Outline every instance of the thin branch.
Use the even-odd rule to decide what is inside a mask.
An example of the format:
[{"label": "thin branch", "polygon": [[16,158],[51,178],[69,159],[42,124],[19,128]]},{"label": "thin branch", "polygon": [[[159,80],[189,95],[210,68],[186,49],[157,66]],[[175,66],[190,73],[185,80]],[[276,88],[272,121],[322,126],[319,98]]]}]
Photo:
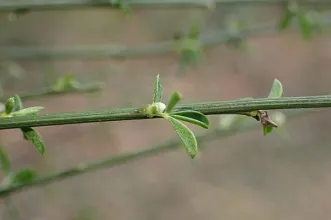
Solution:
[{"label": "thin branch", "polygon": [[[29,100],[42,97],[42,96],[46,96],[61,95],[71,93],[83,93],[94,92],[102,89],[103,88],[103,84],[101,83],[90,83],[88,84],[83,84],[78,88],[72,88],[64,89],[59,91],[55,91],[51,88],[53,87],[47,87],[42,89],[38,91],[28,93],[24,93],[20,94],[19,95],[22,100]],[[7,96],[5,97],[0,97],[0,102],[4,102],[11,96]]]},{"label": "thin branch", "polygon": [[[309,96],[307,97],[296,97],[274,98],[272,99],[268,98],[264,98],[245,100],[224,101],[218,102],[197,103],[180,105],[174,108],[174,111],[189,110],[193,110],[198,111],[206,115],[223,114],[233,114],[258,110],[286,109],[309,108],[324,108],[331,107],[331,96]],[[123,108],[121,109],[111,109],[87,111],[47,114],[23,116],[20,116],[8,118],[1,118],[0,123],[0,130],[27,127],[34,127],[71,124],[86,123],[97,122],[144,119],[150,119],[144,111],[140,108]]]},{"label": "thin branch", "polygon": [[[67,170],[62,171],[48,175],[42,176],[29,183],[16,185],[6,186],[0,189],[0,197],[4,197],[16,192],[33,187],[59,181],[68,178],[83,174],[88,172],[95,171],[101,169],[108,168],[119,165],[136,160],[166,152],[176,149],[182,142],[177,138],[166,142],[162,144],[157,145],[148,149],[132,153],[123,154],[119,156],[110,157],[93,162],[89,163],[82,163],[74,167]],[[212,140],[221,137],[229,137],[235,133],[242,132],[250,130],[254,128],[261,128],[260,124],[253,120],[249,123],[246,123],[239,127],[233,127],[227,130],[214,129],[214,131],[196,135],[197,141],[203,141]],[[290,118],[297,118],[303,116],[308,114],[306,113],[315,113],[317,111],[301,110],[299,111],[293,111],[288,113],[287,116]]]},{"label": "thin branch", "polygon": [[[9,0],[2,0],[0,3],[0,11],[34,10],[40,10],[71,9],[86,8],[95,7],[114,8],[118,8],[118,4],[115,3],[118,1],[106,0],[21,0],[17,1]],[[164,0],[160,1],[150,0],[119,0],[130,7],[137,8],[205,8],[212,4],[229,5],[233,5],[238,4],[243,5],[248,4],[246,5],[277,4],[283,4],[288,2],[288,0]],[[298,3],[308,5],[329,5],[331,1],[325,0],[299,0]]]},{"label": "thin branch", "polygon": [[[176,41],[164,41],[166,42],[157,43],[134,47],[130,47],[123,45],[116,45],[80,46],[65,47],[61,46],[23,46],[4,46],[0,48],[0,59],[32,60],[67,59],[110,59],[138,58],[169,53],[176,51],[177,43]],[[254,36],[259,36],[262,34],[273,34],[279,32],[279,22],[271,22],[273,23],[262,24],[242,30],[238,36],[232,35],[223,30],[210,32],[201,35],[200,39],[203,47],[207,47],[227,42],[238,39],[238,38],[243,39]],[[322,20],[322,25],[331,25],[330,12],[325,12],[321,18]],[[298,28],[298,24],[294,24],[292,28]]]}]

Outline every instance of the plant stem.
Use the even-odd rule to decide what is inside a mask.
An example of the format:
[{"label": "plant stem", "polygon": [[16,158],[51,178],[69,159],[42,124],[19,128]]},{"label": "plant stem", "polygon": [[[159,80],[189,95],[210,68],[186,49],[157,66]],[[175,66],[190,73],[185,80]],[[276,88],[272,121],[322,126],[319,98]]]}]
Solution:
[{"label": "plant stem", "polygon": [[[119,165],[139,159],[158,154],[167,152],[175,149],[183,143],[177,138],[166,142],[162,144],[159,144],[146,150],[144,150],[132,153],[123,154],[119,156],[114,156],[99,160],[94,162],[88,163],[81,163],[74,167],[67,170],[61,171],[53,174],[42,176],[29,183],[9,186],[4,187],[0,189],[0,198],[22,190],[40,185],[43,185],[58,181],[78,175],[97,170],[105,168],[108,168]],[[254,128],[259,128],[262,126],[254,120],[251,120],[250,123],[245,123],[239,127],[233,127],[227,130],[216,129],[213,131],[196,135],[197,141],[203,141],[212,140],[221,137],[229,137],[234,134],[238,134],[236,133],[250,130]],[[308,114],[306,113],[316,113],[316,111],[303,110],[297,111],[292,111],[286,114],[290,118],[297,118],[303,116]]]},{"label": "plant stem", "polygon": [[[69,93],[81,93],[92,92],[100,90],[103,88],[103,84],[101,83],[90,83],[88,84],[84,84],[82,85],[78,88],[74,88],[64,89],[59,91],[55,91],[51,88],[53,87],[48,87],[44,88],[39,91],[29,93],[25,93],[19,94],[19,97],[23,100],[29,100],[42,97],[42,96],[61,95]],[[7,96],[5,97],[0,97],[0,102],[4,102],[11,96]]]},{"label": "plant stem", "polygon": [[[294,97],[278,98],[264,98],[244,100],[224,101],[216,102],[198,103],[178,105],[172,111],[191,110],[198,111],[206,115],[225,114],[233,114],[258,110],[286,109],[309,108],[324,108],[331,107],[331,96],[323,96]],[[71,124],[111,121],[129,120],[150,119],[141,108],[123,108],[121,109],[111,109],[75,112],[71,112],[48,114],[35,115],[11,117],[12,118],[1,118],[0,123],[0,130],[27,127],[34,127]]]},{"label": "plant stem", "polygon": [[[5,0],[0,1],[0,11],[12,11],[25,9],[26,10],[40,10],[69,9],[78,8],[97,7],[114,8],[118,8],[117,4],[109,0],[93,0],[95,1],[87,0],[29,0],[21,1]],[[181,7],[188,8],[207,8],[208,4],[214,3],[219,4],[225,5],[230,4],[239,4],[241,5],[246,4],[250,5],[255,4],[261,5],[262,4],[280,4],[287,3],[289,0],[216,0],[212,1],[190,0],[164,0],[160,1],[150,0],[121,0],[130,7],[139,8],[177,8]],[[330,4],[330,1],[326,0],[298,0],[299,4],[313,4],[326,5]]]}]

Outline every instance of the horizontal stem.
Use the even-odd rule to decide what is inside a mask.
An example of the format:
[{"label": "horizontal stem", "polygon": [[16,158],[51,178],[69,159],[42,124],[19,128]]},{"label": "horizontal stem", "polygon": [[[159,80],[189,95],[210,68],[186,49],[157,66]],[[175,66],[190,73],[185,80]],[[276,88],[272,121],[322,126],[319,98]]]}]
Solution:
[{"label": "horizontal stem", "polygon": [[[166,142],[162,144],[159,144],[146,150],[110,157],[93,162],[89,163],[81,163],[74,167],[67,170],[62,171],[48,175],[42,176],[29,183],[25,184],[12,185],[6,187],[0,188],[0,198],[22,190],[40,185],[43,185],[58,181],[93,171],[105,168],[108,168],[119,165],[139,159],[145,158],[149,156],[156,155],[160,153],[164,153],[176,149],[182,142],[177,138]],[[225,130],[215,129],[214,131],[206,133],[196,135],[196,137],[199,141],[203,141],[212,140],[221,137],[228,137],[234,134],[237,134],[238,131],[247,131],[253,128],[261,128],[260,124],[253,120],[251,122],[243,125],[239,127],[233,127],[229,129]],[[302,110],[298,111],[292,111],[287,114],[288,117],[293,118],[303,116],[314,112],[307,110]]]},{"label": "horizontal stem", "polygon": [[[322,108],[331,107],[331,96],[309,96],[307,97],[288,97],[275,99],[265,98],[242,100],[226,101],[177,105],[173,111],[190,110],[198,111],[206,115],[225,114],[233,114],[257,110],[287,109],[308,108]],[[127,120],[150,119],[140,108],[125,108],[121,109],[111,109],[87,111],[35,115],[14,117],[10,118],[1,118],[0,123],[0,130],[27,127],[33,127],[70,124],[87,123],[95,122],[114,121]]]},{"label": "horizontal stem", "polygon": [[[87,84],[84,84],[82,85],[78,88],[74,88],[64,89],[59,91],[55,91],[51,88],[53,87],[47,87],[35,92],[25,93],[19,94],[19,97],[23,100],[29,100],[42,97],[43,96],[61,95],[71,93],[84,93],[97,91],[102,89],[103,85],[102,83],[91,83]],[[4,102],[11,96],[7,96],[5,97],[0,97],[0,102]]]},{"label": "horizontal stem", "polygon": [[[8,0],[0,0],[0,11],[12,11],[25,9],[26,10],[43,10],[66,9],[96,7],[113,8],[117,8],[117,5],[110,0],[22,0],[18,1]],[[130,7],[137,8],[177,8],[181,7],[186,8],[207,8],[209,4],[213,3],[225,5],[229,5],[240,4],[240,5],[249,4],[249,5],[256,4],[260,5],[263,4],[280,4],[287,3],[289,0],[208,0],[164,0],[160,1],[150,0],[121,0]],[[312,4],[327,5],[331,2],[327,0],[299,0],[298,3],[301,4],[307,4],[314,5]]]},{"label": "horizontal stem", "polygon": [[[143,45],[142,46],[130,47],[123,45],[108,45],[86,46],[80,45],[68,47],[64,47],[59,45],[53,46],[4,46],[0,48],[0,59],[31,60],[67,59],[110,59],[137,58],[163,54],[174,52],[176,51],[177,43],[176,41],[165,41],[165,42]],[[200,39],[203,47],[206,47],[228,42],[239,38],[244,39],[253,36],[258,36],[262,34],[271,34],[279,32],[279,22],[271,22],[273,23],[262,24],[242,30],[236,37],[223,30],[209,32],[204,34],[201,34]],[[325,12],[321,18],[322,22],[322,25],[329,25],[331,22],[331,12]],[[293,28],[298,28],[297,23],[294,23]]]}]

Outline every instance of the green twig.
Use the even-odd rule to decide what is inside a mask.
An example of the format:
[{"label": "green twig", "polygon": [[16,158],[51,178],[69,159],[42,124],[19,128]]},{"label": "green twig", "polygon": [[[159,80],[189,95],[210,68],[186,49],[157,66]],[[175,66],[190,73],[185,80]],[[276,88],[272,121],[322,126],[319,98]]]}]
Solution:
[{"label": "green twig", "polygon": [[[69,88],[58,91],[53,90],[53,88],[51,87],[47,87],[35,92],[27,93],[23,93],[18,96],[23,100],[29,100],[42,97],[42,96],[61,95],[69,93],[84,93],[97,91],[103,88],[103,84],[101,83],[91,83],[89,84],[84,84],[82,85],[78,88]],[[0,97],[0,102],[4,102],[9,98],[12,96],[7,96],[9,97]]]},{"label": "green twig", "polygon": [[[29,183],[9,186],[0,189],[0,197],[6,196],[13,193],[32,187],[43,185],[58,181],[78,175],[97,170],[104,168],[108,168],[119,165],[139,159],[158,154],[167,152],[175,149],[183,143],[177,138],[166,142],[162,144],[159,144],[146,150],[143,150],[138,152],[125,154],[118,156],[109,157],[95,162],[89,163],[82,163],[74,167],[67,170],[58,172],[53,174],[47,175],[40,177]],[[246,131],[250,130],[254,128],[260,128],[259,124],[252,120],[251,123],[246,123],[239,127],[235,127],[225,130],[216,129],[213,131],[196,135],[197,140],[200,141],[212,140],[221,137],[228,137],[240,131]],[[297,118],[303,116],[308,114],[306,113],[316,113],[316,111],[303,110],[297,111],[292,111],[286,114],[291,118]]]},{"label": "green twig", "polygon": [[[0,48],[0,59],[32,60],[64,59],[105,59],[110,58],[115,59],[144,57],[159,54],[171,53],[176,51],[177,41],[166,41],[166,42],[144,45],[145,46],[130,47],[123,45],[110,45],[84,46],[62,47],[61,46],[51,47],[43,46],[39,47],[33,46],[5,46]],[[222,43],[226,43],[232,40],[246,38],[263,34],[279,33],[279,22],[274,22],[272,23],[258,25],[247,29],[240,32],[239,36],[233,36],[225,31],[223,30],[210,32],[201,35],[201,42],[204,47],[211,46]],[[330,13],[325,12],[322,17],[323,25],[331,24]],[[296,24],[295,28],[298,28]]]},{"label": "green twig", "polygon": [[[0,1],[0,11],[30,10],[42,10],[67,9],[80,8],[95,7],[114,8],[118,8],[118,4],[117,1],[105,0],[38,0],[29,0],[21,1],[5,0]],[[150,0],[120,0],[124,3],[131,7],[136,8],[177,8],[181,7],[188,8],[207,8],[211,4],[231,5],[238,4],[242,5],[246,4],[248,5],[257,4],[259,5],[264,4],[280,4],[287,3],[289,0],[208,0],[204,1],[200,0],[164,0],[160,1]],[[326,5],[330,4],[330,0],[299,0],[298,2],[301,4],[305,4],[314,5],[312,4]]]},{"label": "green twig", "polygon": [[[294,97],[274,98],[263,98],[244,100],[225,101],[217,102],[198,103],[178,105],[172,111],[192,110],[200,112],[206,115],[223,114],[233,114],[258,110],[286,109],[309,108],[322,108],[331,107],[331,96],[323,96]],[[34,127],[56,125],[72,124],[98,122],[109,121],[132,120],[143,119],[150,119],[146,113],[140,108],[124,108],[120,109],[96,110],[91,111],[73,112],[60,113],[36,115],[21,116],[6,118],[1,118],[0,123],[0,130],[27,127]]]}]

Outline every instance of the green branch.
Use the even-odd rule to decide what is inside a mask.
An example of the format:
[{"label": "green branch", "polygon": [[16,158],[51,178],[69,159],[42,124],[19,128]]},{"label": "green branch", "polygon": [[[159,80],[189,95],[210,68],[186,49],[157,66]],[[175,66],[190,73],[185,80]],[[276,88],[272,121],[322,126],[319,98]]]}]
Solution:
[{"label": "green branch", "polygon": [[[57,91],[55,90],[51,87],[47,87],[42,89],[38,91],[27,93],[23,93],[18,96],[24,101],[25,100],[29,100],[42,97],[43,96],[61,95],[69,93],[84,93],[97,91],[103,88],[103,84],[99,83],[91,83],[89,84],[83,84],[78,88],[67,88]],[[0,102],[5,102],[9,98],[12,96],[9,96],[5,97],[0,97]]]},{"label": "green branch", "polygon": [[[46,10],[63,9],[84,8],[91,7],[118,8],[118,3],[122,2],[130,7],[137,8],[177,8],[181,7],[186,8],[208,8],[208,5],[213,4],[220,4],[225,5],[232,4],[239,4],[241,5],[246,4],[250,5],[255,4],[261,5],[262,4],[280,4],[287,3],[289,0],[216,0],[212,1],[192,0],[164,0],[160,1],[150,0],[121,0],[117,1],[107,0],[61,0],[63,1],[55,0],[30,0],[20,1],[6,0],[2,0],[0,3],[0,11],[32,10]],[[299,0],[298,2],[301,4],[317,5],[315,4],[324,5],[329,5],[331,1],[327,0]]]},{"label": "green branch", "polygon": [[[13,193],[18,192],[22,190],[40,185],[43,185],[58,181],[78,175],[97,170],[104,168],[108,168],[119,165],[139,159],[158,154],[163,153],[176,149],[182,142],[176,138],[161,144],[157,145],[148,149],[133,153],[123,154],[119,156],[115,156],[103,159],[95,162],[89,163],[82,163],[74,167],[67,170],[58,172],[53,174],[42,176],[32,181],[27,183],[7,186],[0,188],[0,197],[6,196]],[[247,131],[253,128],[260,128],[259,124],[251,120],[250,123],[246,123],[239,127],[233,127],[227,130],[214,129],[214,131],[197,135],[195,136],[199,141],[203,141],[212,140],[221,137],[228,137],[239,131]],[[297,118],[303,116],[308,114],[306,113],[316,113],[316,111],[302,110],[298,111],[292,111],[287,114],[290,118]]]},{"label": "green branch", "polygon": [[[174,112],[178,111],[191,110],[200,112],[205,115],[224,114],[233,114],[258,110],[286,109],[309,108],[322,108],[331,107],[331,96],[309,96],[307,97],[295,97],[273,98],[260,98],[256,99],[227,101],[216,102],[198,103],[178,105],[173,109]],[[124,108],[122,109],[111,109],[76,112],[56,113],[52,114],[32,115],[12,117],[5,118],[1,118],[0,123],[0,130],[5,129],[58,125],[98,122],[109,121],[132,120],[143,119],[151,119],[146,112],[142,111],[142,108]]]},{"label": "green branch", "polygon": [[[84,46],[62,47],[61,46],[51,47],[43,46],[39,47],[33,46],[5,46],[0,48],[0,59],[31,60],[65,59],[106,59],[110,58],[114,59],[131,58],[137,58],[169,53],[176,51],[177,41],[167,41],[165,42],[157,43],[134,47],[130,47],[123,45],[110,45]],[[228,42],[238,38],[246,38],[252,36],[258,36],[262,34],[270,34],[279,32],[279,24],[277,23],[258,25],[242,31],[239,36],[233,36],[223,31],[216,31],[207,33],[201,35],[202,46],[206,47]],[[331,23],[329,17],[325,17],[325,23]]]}]

